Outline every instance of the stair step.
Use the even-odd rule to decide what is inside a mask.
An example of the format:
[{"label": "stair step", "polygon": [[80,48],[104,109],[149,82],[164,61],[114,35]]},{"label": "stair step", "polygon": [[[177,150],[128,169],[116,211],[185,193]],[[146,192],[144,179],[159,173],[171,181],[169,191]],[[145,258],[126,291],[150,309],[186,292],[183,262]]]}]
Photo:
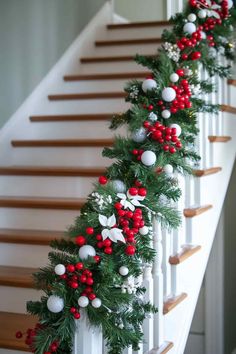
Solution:
[{"label": "stair step", "polygon": [[0,229],[0,242],[5,243],[23,244],[34,245],[48,246],[52,240],[59,239],[63,238],[65,234],[63,233],[65,232],[57,231],[38,230],[8,229],[4,228]]},{"label": "stair step", "polygon": [[118,29],[125,29],[130,28],[145,27],[162,26],[166,26],[170,25],[170,22],[168,21],[152,21],[148,22],[137,22],[127,23],[109,24],[107,25],[107,29],[111,30]]},{"label": "stair step", "polygon": [[236,80],[234,79],[228,79],[228,84],[231,85],[236,86]]},{"label": "stair step", "polygon": [[185,293],[181,293],[180,295],[173,297],[169,298],[164,302],[163,313],[163,314],[167,314],[168,313],[172,310],[185,299],[187,298],[187,294]]},{"label": "stair step", "polygon": [[131,39],[113,40],[99,40],[95,41],[95,45],[98,47],[103,46],[112,46],[129,45],[144,44],[161,43],[163,42],[162,38],[140,38],[136,39]]},{"label": "stair step", "polygon": [[171,342],[165,342],[161,345],[162,346],[156,349],[157,348],[155,348],[149,351],[148,350],[148,354],[165,354],[169,352],[174,346],[175,345]]},{"label": "stair step", "polygon": [[210,167],[212,168],[201,169],[197,169],[193,170],[193,174],[197,177],[201,177],[206,176],[217,173],[223,170],[222,169],[221,167]]},{"label": "stair step", "polygon": [[[130,61],[134,61],[135,57],[134,55],[127,55],[125,56],[100,56],[86,57],[82,57],[80,60],[81,63],[92,63],[107,62],[111,62]],[[158,55],[154,54],[149,54],[151,55],[144,55],[147,57],[155,57]]]},{"label": "stair step", "polygon": [[150,72],[146,71],[147,72],[137,72],[117,73],[112,73],[94,74],[74,75],[68,75],[64,76],[64,80],[67,81],[74,81],[93,80],[106,80],[123,79],[127,79],[140,78],[144,79],[146,76],[150,75]]},{"label": "stair step", "polygon": [[200,250],[201,248],[201,246],[199,245],[194,246],[192,245],[183,245],[181,250],[178,254],[169,257],[169,263],[172,265],[176,265],[181,263],[189,258],[194,254]]},{"label": "stair step", "polygon": [[0,348],[19,350],[23,351],[32,352],[22,339],[18,339],[15,337],[15,333],[20,330],[24,333],[26,332],[28,328],[34,328],[37,321],[37,317],[23,314],[12,313],[6,312],[0,312],[0,323],[2,324],[0,327]]},{"label": "stair step", "polygon": [[52,101],[59,100],[75,100],[94,99],[109,99],[120,98],[124,98],[128,95],[127,94],[126,92],[97,92],[93,93],[89,93],[69,94],[60,94],[48,95],[48,99]]},{"label": "stair step", "polygon": [[52,209],[78,210],[78,212],[87,200],[80,198],[56,198],[28,197],[24,197],[0,196],[0,207],[9,208],[19,208],[42,209]]},{"label": "stair step", "polygon": [[188,208],[184,209],[184,216],[190,218],[190,217],[194,217],[199,215],[207,211],[213,207],[212,205],[206,205],[204,206]]},{"label": "stair step", "polygon": [[21,176],[60,176],[67,177],[65,176],[72,177],[96,177],[101,175],[105,173],[106,168],[102,167],[73,167],[51,166],[2,166],[0,169],[0,175]]},{"label": "stair step", "polygon": [[102,114],[89,114],[61,115],[47,115],[31,116],[30,119],[31,122],[43,122],[70,121],[98,121],[111,120],[112,116],[116,114],[117,113],[106,113]]},{"label": "stair step", "polygon": [[[236,114],[236,107],[235,107],[228,105],[221,105],[221,111],[230,113],[235,114]],[[235,81],[236,83],[236,80]]]},{"label": "stair step", "polygon": [[33,273],[37,271],[37,269],[33,268],[20,267],[12,266],[5,266],[1,265],[0,268],[0,286],[20,287],[21,288],[34,288],[34,284],[32,276]]},{"label": "stair step", "polygon": [[227,142],[231,140],[232,139],[231,136],[208,136],[208,138],[211,143],[218,142]]},{"label": "stair step", "polygon": [[12,143],[11,141],[13,147],[101,147],[110,146],[114,143],[114,139],[107,139],[103,138],[105,139],[73,139],[43,140],[12,140]]}]

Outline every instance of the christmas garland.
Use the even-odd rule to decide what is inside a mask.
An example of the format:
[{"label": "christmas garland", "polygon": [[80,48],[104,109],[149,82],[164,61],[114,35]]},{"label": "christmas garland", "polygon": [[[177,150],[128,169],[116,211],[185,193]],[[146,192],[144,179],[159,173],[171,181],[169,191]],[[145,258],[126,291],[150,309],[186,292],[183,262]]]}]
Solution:
[{"label": "christmas garland", "polygon": [[[190,0],[184,11],[171,19],[174,28],[170,31],[165,30],[162,37],[165,43],[154,58],[137,55],[136,61],[150,70],[150,76],[143,81],[132,81],[126,87],[127,101],[131,102],[131,108],[124,113],[113,117],[110,129],[115,129],[124,124],[128,126],[129,134],[127,138],[117,137],[112,148],[105,148],[102,155],[116,160],[107,170],[105,176],[100,176],[94,190],[89,196],[73,226],[67,232],[70,239],[52,242],[53,251],[49,253],[50,264],[34,275],[36,286],[45,293],[41,300],[27,303],[28,312],[38,316],[39,320],[34,329],[28,329],[25,341],[35,354],[71,354],[76,324],[76,320],[80,321],[81,311],[87,314],[90,324],[101,328],[110,354],[119,354],[130,345],[137,351],[142,338],[142,323],[149,314],[158,311],[153,305],[145,301],[145,291],[140,280],[144,267],[154,261],[155,253],[152,247],[152,219],[156,218],[162,227],[177,228],[181,220],[179,213],[172,205],[179,199],[181,192],[173,172],[182,173],[193,173],[189,161],[197,163],[199,157],[193,147],[197,133],[197,112],[217,113],[220,107],[204,101],[198,94],[210,93],[216,89],[209,80],[200,80],[198,73],[199,62],[207,70],[210,76],[217,75],[224,78],[229,75],[230,67],[221,65],[217,59],[218,52],[230,60],[234,60],[233,27],[236,17],[236,12],[230,1],[228,7],[228,1]],[[22,337],[20,330],[16,337]]]}]

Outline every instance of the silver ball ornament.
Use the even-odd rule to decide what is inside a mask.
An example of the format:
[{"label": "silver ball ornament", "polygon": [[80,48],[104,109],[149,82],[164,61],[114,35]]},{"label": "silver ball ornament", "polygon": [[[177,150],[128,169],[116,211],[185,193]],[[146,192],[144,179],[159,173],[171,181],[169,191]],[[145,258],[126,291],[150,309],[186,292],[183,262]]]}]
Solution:
[{"label": "silver ball ornament", "polygon": [[119,193],[123,193],[126,192],[127,187],[126,186],[123,181],[119,180],[112,180],[110,183],[115,192]]},{"label": "silver ball ornament", "polygon": [[61,275],[65,274],[66,270],[65,266],[63,264],[59,264],[55,266],[54,270],[57,275]]},{"label": "silver ball ornament", "polygon": [[89,257],[94,257],[96,255],[96,251],[95,251],[94,247],[93,247],[89,245],[86,245],[82,246],[79,250],[79,255],[80,259],[84,260],[88,258]]},{"label": "silver ball ornament", "polygon": [[146,139],[147,135],[146,129],[142,127],[139,129],[138,129],[132,133],[131,137],[133,141],[138,142],[138,143],[142,142]]},{"label": "silver ball ornament", "polygon": [[119,274],[123,276],[124,276],[128,275],[129,271],[129,269],[125,266],[121,266],[119,269]]},{"label": "silver ball ornament", "polygon": [[183,30],[183,31],[189,34],[194,34],[192,33],[196,32],[196,26],[195,24],[191,22],[188,22],[184,25]]},{"label": "silver ball ornament", "polygon": [[146,93],[148,91],[150,91],[156,88],[157,86],[157,84],[155,80],[151,79],[145,79],[147,80],[143,81],[142,86],[142,90]]},{"label": "silver ball ornament", "polygon": [[54,295],[49,296],[49,297],[47,301],[47,307],[50,312],[54,313],[58,313],[62,311],[64,307],[64,300],[58,296]]},{"label": "silver ball ornament", "polygon": [[154,122],[157,121],[158,118],[156,114],[152,112],[151,112],[148,117],[149,119],[150,120]]},{"label": "silver ball ornament", "polygon": [[176,92],[173,88],[169,87],[165,88],[164,88],[161,95],[162,95],[162,99],[167,102],[169,102],[173,101],[176,97]]},{"label": "silver ball ornament", "polygon": [[144,152],[143,152],[141,156],[141,161],[144,165],[149,167],[150,166],[154,165],[156,161],[156,156],[154,152],[148,150]]},{"label": "silver ball ornament", "polygon": [[84,308],[88,306],[89,302],[89,299],[85,296],[80,296],[78,300],[78,304],[79,306]]}]

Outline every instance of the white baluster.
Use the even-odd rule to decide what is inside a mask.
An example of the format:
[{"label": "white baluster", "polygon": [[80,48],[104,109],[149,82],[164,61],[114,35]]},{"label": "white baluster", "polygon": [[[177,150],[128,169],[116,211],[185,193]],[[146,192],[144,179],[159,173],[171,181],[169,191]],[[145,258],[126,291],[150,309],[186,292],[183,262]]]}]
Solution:
[{"label": "white baluster", "polygon": [[163,241],[162,240],[163,248],[163,260],[162,264],[163,274],[163,279],[164,295],[164,299],[171,291],[171,267],[169,262],[169,258],[171,254],[172,246],[171,248],[171,243],[172,233],[167,231],[165,228],[163,231],[162,229]]},{"label": "white baluster", "polygon": [[103,354],[103,344],[102,333],[101,329],[100,329],[96,327],[91,327],[90,325],[86,314],[85,311],[81,311],[81,318],[78,320],[76,320],[76,329],[73,346],[73,354]]},{"label": "white baluster", "polygon": [[155,217],[153,219],[153,246],[156,251],[156,255],[155,260],[153,266],[153,274],[154,296],[154,304],[158,309],[158,313],[154,314],[154,347],[159,348],[162,344],[164,340],[164,327],[163,304],[163,284],[162,261],[163,254],[162,243],[162,235],[160,226],[157,221]]},{"label": "white baluster", "polygon": [[127,348],[123,351],[123,354],[133,354],[132,347],[131,346]]},{"label": "white baluster", "polygon": [[[153,340],[154,326],[153,318],[153,314],[150,314],[144,321],[143,326],[144,340],[143,347],[143,351],[139,353],[142,353],[152,349],[154,344]],[[153,286],[152,269],[152,265],[148,264],[147,264],[144,269],[143,278],[143,285],[146,289],[145,297],[145,301],[149,301],[152,305],[154,303],[154,299],[153,294],[154,296],[153,290],[154,292]]]}]

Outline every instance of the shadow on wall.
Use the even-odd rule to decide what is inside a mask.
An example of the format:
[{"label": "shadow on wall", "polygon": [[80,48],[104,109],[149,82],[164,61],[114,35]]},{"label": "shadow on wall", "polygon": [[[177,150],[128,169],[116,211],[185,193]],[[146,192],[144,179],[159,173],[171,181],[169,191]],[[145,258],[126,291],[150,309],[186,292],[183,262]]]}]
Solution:
[{"label": "shadow on wall", "polygon": [[131,21],[142,21],[161,20],[165,19],[166,13],[166,1],[154,0],[146,0],[145,2],[142,0],[114,0],[115,4],[115,13]]},{"label": "shadow on wall", "polygon": [[106,1],[104,0],[48,0],[0,0],[0,41],[1,45],[0,66],[0,128],[17,109],[20,105],[58,60],[88,22],[96,13]]}]

